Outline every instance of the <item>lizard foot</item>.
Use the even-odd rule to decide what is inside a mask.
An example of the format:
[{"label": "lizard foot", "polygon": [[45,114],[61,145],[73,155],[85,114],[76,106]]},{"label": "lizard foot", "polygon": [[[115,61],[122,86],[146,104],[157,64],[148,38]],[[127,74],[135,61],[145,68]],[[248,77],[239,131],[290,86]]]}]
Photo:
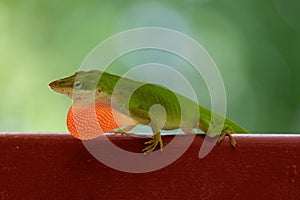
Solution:
[{"label": "lizard foot", "polygon": [[219,137],[218,139],[218,143],[221,143],[225,138],[227,135],[229,137],[231,144],[233,148],[236,148],[236,142],[234,138],[233,137],[230,132],[222,132]]},{"label": "lizard foot", "polygon": [[158,134],[154,134],[153,139],[152,139],[149,141],[145,142],[146,145],[149,145],[145,147],[145,148],[141,151],[145,153],[149,153],[153,152],[158,145],[159,144],[161,151],[163,147],[163,143],[160,132],[156,133]]}]

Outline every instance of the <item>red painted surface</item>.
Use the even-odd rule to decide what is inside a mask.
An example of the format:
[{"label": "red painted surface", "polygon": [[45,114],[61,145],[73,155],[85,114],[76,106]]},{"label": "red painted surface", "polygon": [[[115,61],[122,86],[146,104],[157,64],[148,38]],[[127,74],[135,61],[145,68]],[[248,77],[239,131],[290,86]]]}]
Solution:
[{"label": "red painted surface", "polygon": [[[227,138],[221,145],[217,145],[209,155],[202,159],[198,158],[199,149],[203,140],[203,136],[197,136],[192,144],[185,154],[169,166],[158,171],[140,174],[125,173],[110,168],[104,165],[91,156],[80,141],[68,135],[42,135],[0,134],[0,199],[152,199],[279,199],[300,199],[300,135],[291,137],[277,136],[235,136],[238,144],[238,149],[231,148]],[[145,139],[120,136],[112,136],[111,139],[115,144],[134,151],[142,150]],[[171,136],[164,136],[164,140],[171,140]]]}]

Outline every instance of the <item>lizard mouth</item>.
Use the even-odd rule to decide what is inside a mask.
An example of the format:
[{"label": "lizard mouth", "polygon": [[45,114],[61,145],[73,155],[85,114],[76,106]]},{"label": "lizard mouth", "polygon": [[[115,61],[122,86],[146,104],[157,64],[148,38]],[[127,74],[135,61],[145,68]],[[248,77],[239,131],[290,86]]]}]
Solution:
[{"label": "lizard mouth", "polygon": [[72,98],[73,94],[73,89],[59,87],[57,83],[55,82],[53,82],[49,84],[49,87],[54,91],[61,94],[68,96],[70,98]]},{"label": "lizard mouth", "polygon": [[98,88],[93,89],[95,90],[89,90],[77,89],[70,87],[62,87],[60,83],[58,81],[54,81],[50,83],[49,86],[52,90],[56,92],[64,95],[70,98],[75,102],[75,101],[81,103],[81,102],[84,103],[92,102],[101,94],[101,90]]}]

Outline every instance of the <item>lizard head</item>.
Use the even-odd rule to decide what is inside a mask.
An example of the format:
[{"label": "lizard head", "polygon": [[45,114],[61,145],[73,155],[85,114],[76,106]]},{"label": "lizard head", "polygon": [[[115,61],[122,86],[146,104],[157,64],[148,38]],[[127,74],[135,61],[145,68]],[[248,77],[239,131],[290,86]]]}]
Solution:
[{"label": "lizard head", "polygon": [[90,71],[81,71],[77,72],[71,76],[60,79],[57,80],[50,83],[49,86],[51,89],[61,94],[63,94],[71,98],[73,98],[75,93],[78,94],[82,95],[86,93],[96,92],[101,93],[101,88],[97,87],[99,84],[99,80],[103,72],[96,70],[92,70]]}]

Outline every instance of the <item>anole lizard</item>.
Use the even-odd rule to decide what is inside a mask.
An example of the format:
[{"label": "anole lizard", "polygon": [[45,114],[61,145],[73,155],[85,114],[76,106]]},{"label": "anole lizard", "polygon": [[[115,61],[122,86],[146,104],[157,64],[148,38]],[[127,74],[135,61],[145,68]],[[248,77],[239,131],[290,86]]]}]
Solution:
[{"label": "anole lizard", "polygon": [[[86,95],[93,93],[92,97],[95,97],[93,106],[89,106],[89,103],[79,103],[76,107],[74,103],[69,111],[67,121],[68,128],[75,137],[82,139],[90,139],[99,135],[92,133],[95,125],[88,122],[94,115],[90,113],[96,112],[96,116],[98,121],[101,125],[103,132],[108,132],[124,126],[125,130],[119,129],[125,133],[139,124],[150,126],[154,135],[150,141],[146,142],[147,146],[142,150],[145,152],[153,152],[158,145],[162,148],[163,146],[160,130],[171,130],[180,128],[186,132],[187,130],[200,129],[210,136],[214,137],[219,133],[208,132],[209,125],[216,128],[220,119],[224,120],[224,125],[220,127],[221,133],[218,140],[219,143],[227,136],[229,136],[232,146],[235,147],[236,143],[230,133],[248,133],[246,130],[227,118],[214,113],[214,121],[211,121],[212,112],[208,109],[181,95],[161,86],[149,83],[144,83],[121,77],[108,73],[95,70],[89,71],[80,71],[71,76],[51,82],[49,86],[55,91],[71,98],[75,101],[88,102],[91,95]],[[80,137],[76,131],[75,121],[80,122],[81,126],[86,128],[86,133]],[[165,109],[151,109],[160,104]],[[114,88],[119,80],[123,84],[118,84],[118,88]],[[133,91],[132,95],[127,100],[127,95]],[[115,122],[114,117],[118,119],[118,123]],[[161,115],[165,115],[163,120]]]}]

